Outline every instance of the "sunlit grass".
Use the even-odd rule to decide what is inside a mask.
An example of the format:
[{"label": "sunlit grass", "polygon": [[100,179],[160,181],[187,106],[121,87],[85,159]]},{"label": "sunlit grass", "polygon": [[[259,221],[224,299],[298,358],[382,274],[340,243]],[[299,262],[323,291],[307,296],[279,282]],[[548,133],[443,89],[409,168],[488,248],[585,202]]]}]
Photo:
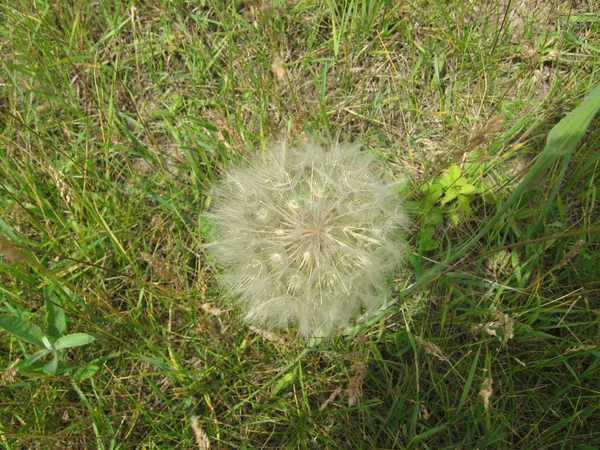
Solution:
[{"label": "sunlit grass", "polygon": [[[549,132],[598,85],[599,30],[592,6],[510,2],[510,12],[500,5],[423,2],[226,3],[202,2],[18,2],[0,7],[0,252],[0,315],[16,315],[49,335],[57,321],[52,304],[65,310],[68,333],[86,333],[97,338],[86,346],[69,348],[54,375],[42,372],[44,367],[24,364],[39,348],[0,330],[0,438],[3,448],[199,448],[191,423],[197,424],[215,448],[594,448],[600,444],[598,431],[600,354],[598,349],[600,257],[598,195],[599,134],[597,117],[579,145],[550,161],[544,149]],[[208,230],[200,215],[208,209],[207,189],[231,167],[263,153],[270,142],[301,138],[302,133],[360,143],[394,179],[407,178],[411,221],[409,263],[400,268],[392,294],[407,307],[388,309],[355,326],[348,334],[308,345],[292,332],[275,334],[246,325],[239,310],[221,298],[202,248]],[[478,190],[449,200],[445,195],[457,180]]]}]

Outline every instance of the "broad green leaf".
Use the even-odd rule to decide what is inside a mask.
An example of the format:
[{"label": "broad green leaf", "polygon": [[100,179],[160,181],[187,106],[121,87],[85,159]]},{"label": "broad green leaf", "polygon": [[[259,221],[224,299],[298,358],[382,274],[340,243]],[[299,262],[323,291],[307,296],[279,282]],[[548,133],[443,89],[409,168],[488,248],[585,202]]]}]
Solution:
[{"label": "broad green leaf", "polygon": [[430,251],[436,249],[439,245],[433,238],[435,231],[433,227],[422,227],[422,229],[418,236],[420,252]]},{"label": "broad green leaf", "polygon": [[442,195],[443,190],[441,185],[437,184],[432,184],[434,185],[430,186],[423,200],[424,207],[429,207],[435,204],[439,199]]},{"label": "broad green leaf", "polygon": [[454,182],[454,186],[456,187],[460,187],[468,183],[468,180],[464,177],[460,177]]},{"label": "broad green leaf", "polygon": [[440,184],[447,188],[455,184],[458,179],[460,178],[461,174],[461,170],[459,166],[453,163],[448,169],[440,178]]},{"label": "broad green leaf", "polygon": [[437,249],[439,246],[438,242],[432,239],[421,240],[421,249],[423,252]]},{"label": "broad green leaf", "polygon": [[456,226],[460,223],[460,218],[458,214],[454,211],[450,211],[449,214],[450,219],[453,225]]},{"label": "broad green leaf", "polygon": [[470,213],[472,209],[470,205],[470,198],[464,195],[459,195],[457,202],[458,204],[459,209],[463,211],[468,214],[469,213]]},{"label": "broad green leaf", "polygon": [[54,344],[55,350],[59,350],[74,347],[86,345],[94,341],[95,339],[94,337],[88,334],[84,333],[74,333],[62,337],[56,340]]},{"label": "broad green leaf", "polygon": [[44,372],[48,374],[53,375],[56,373],[58,366],[58,358],[55,354],[53,358],[49,363],[47,363],[44,367]]},{"label": "broad green leaf", "polygon": [[444,205],[450,202],[456,198],[459,194],[459,190],[455,188],[449,188],[446,192],[442,200],[441,199],[441,204]]},{"label": "broad green leaf", "polygon": [[461,186],[459,193],[463,195],[469,195],[475,192],[476,190],[475,186],[474,186],[471,184],[468,183]]},{"label": "broad green leaf", "polygon": [[48,337],[38,328],[34,325],[20,317],[8,315],[0,315],[0,326],[13,335],[33,344],[41,348],[47,348],[44,342],[44,338],[48,339]]},{"label": "broad green leaf", "polygon": [[102,368],[104,363],[109,360],[118,357],[122,352],[113,352],[109,354],[96,359],[85,364],[81,366],[70,368],[75,370],[72,377],[76,380],[79,380],[92,377],[96,373]]},{"label": "broad green leaf", "polygon": [[432,227],[426,227],[422,226],[419,235],[421,241],[432,239],[435,233],[435,229]]},{"label": "broad green leaf", "polygon": [[443,215],[441,211],[436,209],[437,210],[432,210],[427,213],[423,218],[423,224],[426,225],[439,225],[443,224]]}]

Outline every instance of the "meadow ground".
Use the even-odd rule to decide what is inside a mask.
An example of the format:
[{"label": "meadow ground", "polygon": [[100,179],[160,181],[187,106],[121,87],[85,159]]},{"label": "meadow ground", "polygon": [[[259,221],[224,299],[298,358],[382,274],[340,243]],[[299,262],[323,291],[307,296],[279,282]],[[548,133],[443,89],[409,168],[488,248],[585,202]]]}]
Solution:
[{"label": "meadow ground", "polygon": [[[581,143],[532,176],[550,130],[600,83],[600,15],[597,1],[343,1],[108,1],[27,0],[0,3],[0,326],[0,447],[7,449],[285,449],[600,448],[600,209],[598,205],[600,128],[596,117]],[[219,268],[206,264],[202,216],[210,200],[209,187],[230,163],[248,159],[282,136],[297,140],[303,133],[356,142],[379,159],[391,176],[406,178],[406,205],[414,225],[409,234],[410,256],[391,286],[399,302],[375,318],[317,344],[289,332],[273,334],[244,324],[239,311],[222,302],[214,277]]]}]

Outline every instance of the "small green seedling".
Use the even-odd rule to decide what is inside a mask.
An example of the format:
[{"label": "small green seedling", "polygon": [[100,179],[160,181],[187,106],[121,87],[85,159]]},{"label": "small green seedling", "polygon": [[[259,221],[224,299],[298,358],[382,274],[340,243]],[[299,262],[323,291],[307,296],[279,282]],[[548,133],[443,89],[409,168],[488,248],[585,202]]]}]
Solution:
[{"label": "small green seedling", "polygon": [[476,175],[479,167],[470,167],[471,171],[463,171],[457,164],[453,164],[441,175],[433,178],[421,187],[422,197],[417,201],[408,202],[408,206],[417,214],[423,214],[420,223],[420,230],[417,237],[419,257],[413,255],[412,262],[413,267],[419,272],[420,264],[417,260],[426,252],[439,248],[440,244],[435,237],[436,227],[443,224],[445,219],[449,219],[455,227],[472,212],[471,204],[474,198],[485,193],[486,187]]},{"label": "small green seedling", "polygon": [[0,315],[0,326],[14,336],[32,344],[40,349],[24,361],[22,368],[37,371],[40,359],[48,355],[53,355],[52,360],[42,366],[43,373],[52,375],[57,373],[60,363],[65,361],[65,353],[67,349],[89,344],[96,339],[87,333],[77,333],[67,334],[67,322],[64,310],[52,302],[47,300],[46,307],[46,318],[48,334],[24,318],[16,315]]},{"label": "small green seedling", "polygon": [[437,201],[443,207],[445,207],[443,211],[448,214],[451,221],[455,226],[459,224],[460,220],[459,213],[463,213],[467,214],[471,212],[471,208],[470,204],[473,196],[477,194],[479,190],[476,185],[467,179],[463,174],[460,167],[454,163],[440,177],[435,177],[431,183],[423,187],[425,206],[433,206]]}]

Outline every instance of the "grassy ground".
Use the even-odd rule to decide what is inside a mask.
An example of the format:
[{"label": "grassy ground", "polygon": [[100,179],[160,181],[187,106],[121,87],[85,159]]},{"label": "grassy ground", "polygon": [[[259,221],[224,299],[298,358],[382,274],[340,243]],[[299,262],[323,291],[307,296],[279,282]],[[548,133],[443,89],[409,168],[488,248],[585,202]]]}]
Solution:
[{"label": "grassy ground", "polygon": [[[560,159],[531,184],[519,202],[497,221],[475,247],[432,281],[403,297],[401,291],[443,260],[490,220],[536,160],[550,129],[600,82],[600,22],[595,2],[446,2],[336,2],[96,1],[28,1],[0,3],[0,249],[0,315],[19,317],[21,336],[0,331],[0,441],[2,448],[147,449],[259,448],[432,448],[600,448],[600,211],[597,198],[600,163],[598,118],[571,158]],[[206,207],[206,189],[229,162],[246,158],[282,136],[299,137],[303,132],[356,141],[379,156],[390,172],[409,179],[409,207],[415,226],[408,237],[413,254],[395,283],[402,302],[420,303],[420,312],[394,309],[353,338],[341,336],[313,347],[291,333],[275,335],[244,325],[238,312],[220,303],[211,268],[204,264],[199,216]],[[25,321],[53,337],[82,332],[97,338],[86,345],[56,351],[58,367],[48,367],[51,354],[26,365],[39,348],[23,339]],[[447,194],[455,185],[470,186],[455,197]]]}]

